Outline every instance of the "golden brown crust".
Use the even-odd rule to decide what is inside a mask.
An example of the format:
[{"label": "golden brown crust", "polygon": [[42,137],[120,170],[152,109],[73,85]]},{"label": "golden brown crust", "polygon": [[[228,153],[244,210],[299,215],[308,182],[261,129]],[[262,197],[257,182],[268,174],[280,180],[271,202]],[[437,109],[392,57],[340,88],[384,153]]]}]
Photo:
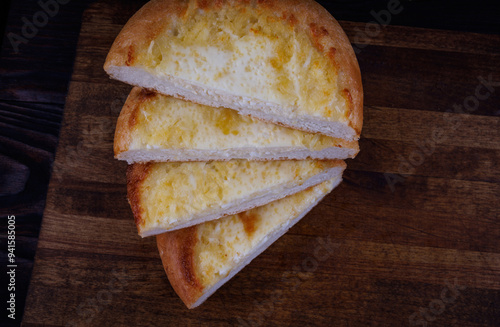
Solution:
[{"label": "golden brown crust", "polygon": [[128,97],[117,120],[114,139],[114,155],[116,159],[120,153],[128,151],[132,140],[132,134],[137,122],[137,116],[140,110],[141,105],[147,100],[157,95],[157,94],[148,90],[137,87],[134,87]]},{"label": "golden brown crust", "polygon": [[347,90],[350,95],[348,124],[356,131],[358,138],[361,132],[363,117],[363,92],[359,67],[355,54],[347,37],[338,23],[321,5],[311,0],[277,0],[271,1],[259,0],[255,1],[233,0],[222,1],[218,0],[189,1],[185,0],[170,1],[164,0],[153,0],[140,9],[128,22],[117,37],[109,53],[104,66],[105,71],[111,66],[124,66],[133,63],[135,55],[142,50],[146,49],[157,34],[161,32],[170,21],[181,17],[190,9],[216,10],[222,6],[251,6],[270,13],[279,19],[288,23],[310,36],[313,45],[331,61],[333,66],[339,68],[339,86],[341,90]]},{"label": "golden brown crust", "polygon": [[278,1],[274,4],[278,5],[281,10],[288,12],[295,17],[299,17],[297,27],[302,30],[308,33],[313,44],[320,51],[331,60],[333,66],[337,68],[339,73],[339,89],[346,90],[350,93],[349,112],[348,118],[350,127],[354,129],[359,137],[362,129],[363,111],[363,93],[360,69],[356,57],[349,40],[341,27],[328,11],[314,1],[303,0]]},{"label": "golden brown crust", "polygon": [[143,182],[148,175],[151,167],[151,163],[140,163],[138,164],[132,164],[127,167],[127,197],[133,213],[135,222],[139,232],[140,232],[139,226],[144,223],[144,217],[143,219],[144,210],[141,205],[141,187]]},{"label": "golden brown crust", "polygon": [[157,245],[164,268],[170,282],[175,291],[189,309],[194,304],[203,293],[204,288],[196,275],[196,270],[194,266],[194,249],[198,239],[197,232],[197,226],[187,228],[158,235],[157,236]]},{"label": "golden brown crust", "polygon": [[133,63],[135,54],[143,49],[148,47],[150,43],[164,28],[172,19],[179,17],[185,12],[189,1],[176,0],[178,1],[154,0],[149,2],[132,16],[123,28],[115,40],[109,52],[104,65],[105,71],[111,66],[128,66]]},{"label": "golden brown crust", "polygon": [[[137,88],[133,88],[131,92],[127,98],[119,116],[116,125],[114,139],[114,155],[117,159],[117,155],[123,152],[128,151],[131,141],[131,137],[133,125],[131,125],[131,117],[134,115],[137,108],[136,101],[137,92]],[[132,123],[134,123],[136,119],[132,119]]]}]

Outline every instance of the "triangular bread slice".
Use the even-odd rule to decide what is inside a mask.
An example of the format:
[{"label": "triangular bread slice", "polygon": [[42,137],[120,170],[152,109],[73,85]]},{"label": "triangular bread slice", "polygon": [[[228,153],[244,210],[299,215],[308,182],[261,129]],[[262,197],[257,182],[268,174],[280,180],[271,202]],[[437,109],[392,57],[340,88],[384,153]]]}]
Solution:
[{"label": "triangular bread slice", "polygon": [[128,197],[139,233],[143,237],[154,235],[169,231],[187,227],[228,215],[245,211],[268,203],[298,192],[337,176],[345,169],[345,162],[338,160],[306,160],[260,161],[232,160],[228,161],[133,164],[127,171]]},{"label": "triangular bread slice", "polygon": [[171,284],[174,289],[188,308],[194,308],[202,303],[219,288],[286,232],[308,212],[341,181],[341,174],[330,180],[301,192],[257,208],[239,214],[226,217],[177,231],[157,235],[157,244],[164,268]]},{"label": "triangular bread slice", "polygon": [[111,77],[130,84],[156,90],[161,93],[214,107],[226,107],[257,118],[310,132],[316,132],[347,140],[358,140],[361,132],[363,97],[360,71],[354,52],[346,35],[335,19],[319,3],[309,0],[245,1],[232,0],[180,1],[153,0],[148,3],[131,18],[117,37],[107,57],[104,68]]},{"label": "triangular bread slice", "polygon": [[209,107],[134,87],[128,97],[117,122],[114,145],[115,157],[129,163],[153,161],[159,162],[168,161],[201,161],[239,159],[262,160],[302,159],[310,158],[325,159],[340,159],[353,158],[359,150],[357,141],[347,141],[330,137],[319,133],[313,134],[268,123],[246,116],[239,115],[235,110]]}]

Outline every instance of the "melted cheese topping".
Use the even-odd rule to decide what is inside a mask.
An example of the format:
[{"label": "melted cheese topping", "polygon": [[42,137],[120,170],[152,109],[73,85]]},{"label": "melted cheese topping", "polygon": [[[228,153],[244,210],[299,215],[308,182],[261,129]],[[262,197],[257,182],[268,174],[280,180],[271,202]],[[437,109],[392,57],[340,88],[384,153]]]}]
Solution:
[{"label": "melted cheese topping", "polygon": [[290,23],[251,8],[233,8],[206,11],[190,8],[182,18],[173,22],[151,43],[147,52],[138,55],[137,63],[153,74],[162,76],[169,75],[240,96],[253,98],[281,105],[288,109],[281,114],[291,117],[296,117],[303,113],[333,120],[345,120],[347,113],[346,101],[338,87],[338,71],[324,54],[314,47],[308,35],[304,32],[300,32]]},{"label": "melted cheese topping", "polygon": [[194,252],[195,256],[194,265],[202,285],[209,287],[228,275],[242,260],[252,253],[255,249],[266,241],[270,235],[289,225],[292,220],[298,217],[316,201],[331,191],[334,183],[341,176],[337,178],[258,208],[253,209],[241,214],[226,217],[198,225],[197,230],[199,240],[196,244]]},{"label": "melted cheese topping", "polygon": [[137,122],[133,130],[129,150],[152,148],[176,148],[204,150],[255,147],[263,148],[290,147],[305,148],[318,151],[329,147],[338,146],[343,141],[323,135],[304,132],[264,122],[248,117],[240,115],[234,110],[222,108],[214,108],[196,104],[171,97],[160,95],[156,95],[141,104],[137,114]]},{"label": "melted cheese topping", "polygon": [[284,161],[275,161],[261,162],[241,160],[233,160],[225,162],[194,162],[172,163],[153,163],[139,190],[143,221],[139,227],[141,234],[157,229],[167,230],[189,221],[195,216],[201,217],[220,210],[231,203],[237,203],[243,199],[252,198],[267,193],[271,188],[282,186],[288,188],[296,185],[300,185],[313,176],[329,168],[329,163],[316,160]]}]

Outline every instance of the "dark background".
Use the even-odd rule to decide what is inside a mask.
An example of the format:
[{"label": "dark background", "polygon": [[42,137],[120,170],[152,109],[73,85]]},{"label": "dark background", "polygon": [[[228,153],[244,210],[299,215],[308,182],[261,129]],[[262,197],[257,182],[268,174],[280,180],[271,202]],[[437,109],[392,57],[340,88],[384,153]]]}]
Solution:
[{"label": "dark background", "polygon": [[[1,0],[0,5],[0,35],[2,39],[0,57],[0,220],[0,249],[2,270],[1,279],[2,294],[6,293],[6,275],[3,268],[6,264],[6,219],[8,215],[16,215],[16,262],[18,266],[16,280],[16,292],[17,320],[14,324],[6,319],[7,312],[2,308],[0,325],[17,325],[22,317],[26,293],[28,288],[53,160],[55,155],[68,85],[70,80],[81,21],[81,14],[92,0],[71,1],[59,7],[59,13],[49,19],[48,24],[40,28],[37,34],[26,43],[20,45],[16,54],[7,35],[11,32],[22,36],[23,16],[31,20],[34,14],[41,9],[37,0],[15,1]],[[405,10],[401,14],[393,15],[390,25],[397,25],[493,34],[500,34],[500,4],[496,1],[408,1],[400,1]],[[372,11],[378,12],[386,8],[388,1],[320,1],[337,19],[364,22],[373,21]]]}]

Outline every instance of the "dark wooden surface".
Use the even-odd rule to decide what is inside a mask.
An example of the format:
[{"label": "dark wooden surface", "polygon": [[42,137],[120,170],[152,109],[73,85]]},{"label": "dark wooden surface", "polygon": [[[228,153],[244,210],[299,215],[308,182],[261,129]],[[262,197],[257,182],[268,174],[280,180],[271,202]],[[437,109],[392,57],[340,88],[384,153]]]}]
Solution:
[{"label": "dark wooden surface", "polygon": [[6,219],[8,215],[16,215],[16,262],[18,266],[16,270],[16,321],[7,318],[7,311],[3,309],[0,318],[0,326],[18,326],[23,316],[25,299],[29,284],[46,197],[48,184],[58,140],[66,94],[74,60],[83,11],[91,1],[72,1],[61,7],[58,14],[50,18],[47,24],[39,29],[37,35],[19,46],[19,51],[15,52],[8,39],[7,33],[15,33],[22,36],[23,17],[30,19],[41,9],[35,0],[4,1],[0,2],[0,30],[3,37],[0,58],[0,259],[1,267],[0,282],[1,286],[0,297],[1,302],[6,304],[7,288],[7,280],[5,270],[7,254],[6,235]]},{"label": "dark wooden surface", "polygon": [[[499,90],[483,102],[471,115],[462,115],[460,129],[451,130],[443,120],[443,112],[474,93],[478,77],[499,71],[499,36],[423,30],[390,26],[375,37],[359,41],[371,44],[358,54],[363,74],[366,98],[364,139],[360,156],[350,163],[344,184],[322,205],[219,292],[210,306],[197,313],[186,312],[166,282],[152,241],[137,239],[124,198],[123,167],[110,158],[111,136],[115,118],[129,88],[106,79],[101,69],[103,58],[116,33],[141,2],[128,1],[120,4],[111,2],[104,11],[94,7],[87,13],[76,65],[72,88],[66,104],[65,123],[48,203],[38,262],[32,289],[29,323],[71,321],[84,325],[139,324],[140,314],[131,317],[131,312],[143,312],[148,308],[158,311],[156,319],[166,319],[170,309],[193,324],[212,322],[237,323],[236,315],[246,320],[251,312],[260,312],[258,303],[267,302],[275,290],[284,290],[285,297],[274,303],[274,310],[264,310],[265,324],[285,323],[325,325],[336,321],[340,325],[408,325],[410,315],[438,299],[448,280],[455,278],[468,288],[428,325],[495,326],[499,315],[498,268],[498,142]],[[54,153],[80,24],[80,13],[91,0],[68,3],[17,55],[4,38],[0,64],[0,216],[16,214],[18,264],[18,313],[22,314],[23,294],[27,288]],[[449,7],[438,1],[431,10],[420,2],[403,2],[406,10],[392,18],[391,25],[401,24],[493,33],[498,33],[499,20],[492,5],[480,2],[471,14],[461,2]],[[388,188],[383,172],[398,172],[401,157],[407,158],[418,149],[414,139],[429,139],[435,126],[443,127],[447,137],[403,183],[396,184],[394,193]],[[296,291],[289,280],[281,281],[281,276],[312,255],[316,246],[314,235],[331,236],[339,246],[337,253],[301,279]],[[322,2],[340,19],[370,21],[370,9],[383,10],[384,2],[354,1],[350,3]],[[7,32],[21,30],[21,16],[31,17],[38,9],[35,1],[19,1],[11,5]],[[365,24],[342,22],[353,40],[357,29],[364,30]],[[127,268],[124,282],[111,269]],[[107,218],[121,222],[110,231]],[[113,297],[108,301],[104,298],[111,282]],[[62,305],[59,301],[68,301],[60,294],[77,298]],[[5,227],[2,223],[2,245],[5,241]],[[81,157],[92,160],[81,166]],[[170,320],[171,325],[183,324],[177,320]],[[125,317],[106,320],[121,313]]]}]

